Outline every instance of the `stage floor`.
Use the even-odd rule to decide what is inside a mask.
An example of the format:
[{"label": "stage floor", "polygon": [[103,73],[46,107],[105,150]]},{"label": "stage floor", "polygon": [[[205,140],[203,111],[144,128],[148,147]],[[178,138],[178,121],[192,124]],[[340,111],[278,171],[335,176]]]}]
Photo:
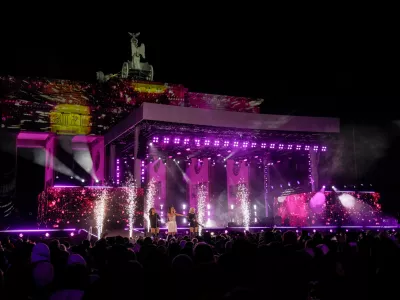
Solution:
[{"label": "stage floor", "polygon": [[[346,232],[363,231],[373,231],[377,232],[382,231],[396,231],[400,229],[400,225],[394,226],[324,226],[316,226],[296,227],[286,226],[264,227],[250,227],[248,231],[254,233],[272,230],[272,229],[284,231],[291,230],[298,232],[305,230],[311,232],[321,231],[322,232],[329,232],[333,233],[339,230],[345,230]],[[4,236],[5,235],[19,237],[39,236],[43,238],[51,239],[52,238],[80,236],[86,238],[89,233],[89,229],[78,229],[73,228],[57,229],[33,228],[8,228],[10,229],[0,231],[0,235]],[[241,232],[245,232],[245,227],[214,227],[212,228],[204,228],[203,231],[212,235],[217,235],[222,233]],[[128,228],[123,229],[104,230],[106,231],[108,237],[116,236],[129,237],[129,232]],[[133,231],[133,238],[136,238],[145,236],[146,230],[143,228],[135,228]],[[189,228],[185,227],[178,227],[178,235],[189,235]],[[167,233],[167,228],[160,228],[160,235],[164,237]],[[92,230],[92,238],[97,238],[97,231],[94,227]]]},{"label": "stage floor", "polygon": [[[283,231],[292,230],[298,232],[305,230],[311,232],[321,231],[322,232],[329,232],[333,233],[339,230],[343,230],[347,232],[362,231],[376,231],[376,232],[389,230],[396,231],[400,229],[400,225],[395,226],[340,226],[342,227],[334,226],[313,226],[297,227],[285,226],[263,227],[250,227],[249,230],[252,233],[262,232],[265,231],[269,231],[274,229]],[[246,232],[245,227],[212,227],[208,228],[204,228],[202,233],[206,232],[212,235],[216,235],[224,233],[237,232]],[[129,232],[128,227],[124,229],[116,230],[106,230],[108,236],[116,236],[129,237]],[[134,238],[141,236],[146,236],[146,230],[142,228],[135,228],[133,232]],[[178,235],[189,235],[189,227],[178,227]],[[164,237],[167,233],[167,228],[160,228],[160,235]],[[94,228],[93,233],[96,238],[96,231]],[[149,232],[147,235],[150,236]]]}]

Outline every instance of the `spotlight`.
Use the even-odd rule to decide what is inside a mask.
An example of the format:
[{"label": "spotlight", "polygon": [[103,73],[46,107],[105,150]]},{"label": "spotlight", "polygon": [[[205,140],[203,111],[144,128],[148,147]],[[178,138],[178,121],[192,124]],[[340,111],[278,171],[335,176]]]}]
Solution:
[{"label": "spotlight", "polygon": [[72,238],[74,236],[74,232],[71,232],[70,235]]},{"label": "spotlight", "polygon": [[45,233],[45,237],[49,237],[51,235],[49,233]]},{"label": "spotlight", "polygon": [[99,180],[97,179],[94,181],[97,183],[99,183]]},{"label": "spotlight", "polygon": [[81,179],[81,182],[84,183],[86,181],[83,179]]},{"label": "spotlight", "polygon": [[225,230],[225,234],[229,233],[228,232],[228,230]]},{"label": "spotlight", "polygon": [[20,233],[19,236],[21,239],[23,237],[23,233]]},{"label": "spotlight", "polygon": [[214,232],[211,232],[211,236],[214,236]]}]

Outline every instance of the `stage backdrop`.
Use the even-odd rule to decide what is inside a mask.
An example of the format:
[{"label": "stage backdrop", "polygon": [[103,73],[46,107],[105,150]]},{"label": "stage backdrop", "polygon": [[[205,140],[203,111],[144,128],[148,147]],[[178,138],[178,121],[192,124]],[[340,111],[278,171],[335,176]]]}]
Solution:
[{"label": "stage backdrop", "polygon": [[335,193],[330,191],[323,192],[314,192],[286,195],[275,198],[275,207],[276,215],[279,225],[302,226],[376,226],[395,225],[397,221],[393,218],[382,215],[381,206],[379,202],[380,194],[373,192],[354,192],[352,191]]},{"label": "stage backdrop", "polygon": [[[206,190],[206,194],[205,205],[210,205],[209,177],[209,170],[210,162],[208,159],[204,159],[192,158],[187,168],[187,173],[188,179],[187,177],[189,188],[189,206],[197,209],[198,199],[198,190],[199,186],[204,185]],[[213,208],[209,207],[211,209],[207,209],[206,215],[207,215],[204,221],[213,220]],[[208,210],[210,211],[210,215],[208,217]]]},{"label": "stage backdrop", "polygon": [[[107,194],[105,207],[104,228],[105,230],[115,229],[128,228],[128,217],[127,206],[128,192],[127,188],[87,187],[52,187],[41,193],[38,198],[39,205],[38,218],[39,225],[56,228],[79,228],[87,229],[91,226],[94,227],[96,223],[94,210],[96,205],[96,202],[105,190]],[[143,228],[143,213],[144,193],[143,189],[137,189],[136,205],[134,226],[138,228]]]},{"label": "stage backdrop", "polygon": [[[228,206],[230,213],[230,222],[236,222],[241,223],[242,218],[241,213],[239,208],[240,204],[236,196],[238,189],[239,184],[244,184],[249,188],[249,166],[247,162],[241,161],[236,161],[228,158],[226,166],[228,197]],[[251,201],[251,194],[249,199]]]}]

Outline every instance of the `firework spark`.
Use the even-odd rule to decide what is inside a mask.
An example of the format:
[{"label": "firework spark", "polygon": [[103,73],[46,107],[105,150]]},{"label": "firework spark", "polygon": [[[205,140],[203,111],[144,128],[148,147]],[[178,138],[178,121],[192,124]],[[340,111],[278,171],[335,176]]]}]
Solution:
[{"label": "firework spark", "polygon": [[99,198],[97,199],[95,209],[94,209],[96,224],[98,232],[98,238],[100,239],[102,234],[103,228],[103,224],[105,216],[106,203],[108,199],[108,193],[106,189],[104,189],[101,193]]},{"label": "firework spark", "polygon": [[134,222],[134,218],[136,207],[136,196],[137,198],[136,186],[135,182],[132,176],[128,179],[126,186],[127,186],[127,191],[128,195],[127,200],[128,222],[129,232],[129,238],[132,238],[133,232]]},{"label": "firework spark", "polygon": [[[197,217],[198,223],[203,224],[204,222],[206,210],[206,202],[208,191],[207,192],[207,187],[203,184],[202,184],[198,186],[197,195]],[[199,236],[201,233],[202,228],[200,225],[199,228]]]},{"label": "firework spark", "polygon": [[149,232],[150,228],[150,221],[148,212],[150,209],[150,208],[154,207],[155,198],[156,194],[156,182],[154,178],[152,178],[148,184],[146,192],[145,203],[145,211],[144,215],[147,225],[147,229]]},{"label": "firework spark", "polygon": [[249,193],[248,188],[246,184],[242,182],[238,184],[238,190],[236,196],[239,201],[241,209],[241,211],[243,219],[243,224],[246,230],[249,230],[250,220],[250,212]]}]

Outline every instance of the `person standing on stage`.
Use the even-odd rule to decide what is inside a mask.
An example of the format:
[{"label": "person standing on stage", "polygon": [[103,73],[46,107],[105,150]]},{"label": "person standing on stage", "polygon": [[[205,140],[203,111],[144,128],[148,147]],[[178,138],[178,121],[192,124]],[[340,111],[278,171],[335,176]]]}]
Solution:
[{"label": "person standing on stage", "polygon": [[167,227],[168,231],[168,235],[175,236],[177,232],[177,229],[176,216],[181,216],[183,217],[184,215],[176,213],[175,209],[172,205],[172,207],[169,207],[167,215],[168,219]]},{"label": "person standing on stage", "polygon": [[150,229],[152,236],[158,236],[159,232],[159,226],[160,216],[156,212],[155,208],[151,208],[149,211]]},{"label": "person standing on stage", "polygon": [[192,207],[189,209],[188,218],[189,222],[189,226],[191,238],[194,238],[198,233],[198,227],[199,225],[197,221],[197,217],[195,213],[195,209],[196,208]]}]

